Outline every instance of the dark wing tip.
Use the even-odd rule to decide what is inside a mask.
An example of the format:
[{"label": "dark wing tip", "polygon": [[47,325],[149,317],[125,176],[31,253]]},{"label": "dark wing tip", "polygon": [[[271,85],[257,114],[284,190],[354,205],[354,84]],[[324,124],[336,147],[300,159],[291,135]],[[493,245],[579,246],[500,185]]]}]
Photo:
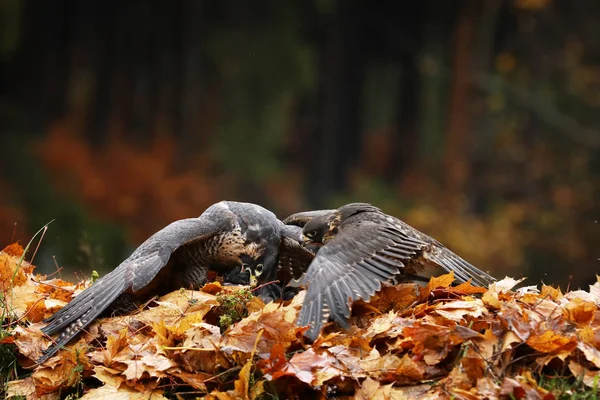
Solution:
[{"label": "dark wing tip", "polygon": [[454,271],[455,276],[455,280],[461,283],[471,280],[474,285],[482,287],[486,287],[497,281],[493,276],[479,269],[451,251],[446,248],[443,248],[434,255],[427,254],[427,258],[433,261],[448,272]]}]

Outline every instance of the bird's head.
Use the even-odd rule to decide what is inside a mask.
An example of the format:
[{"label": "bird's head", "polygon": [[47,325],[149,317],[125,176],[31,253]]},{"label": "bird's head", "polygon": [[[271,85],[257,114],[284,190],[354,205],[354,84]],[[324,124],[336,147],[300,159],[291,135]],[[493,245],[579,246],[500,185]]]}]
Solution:
[{"label": "bird's head", "polygon": [[267,279],[269,279],[268,273],[269,269],[269,266],[273,267],[275,261],[270,261],[270,258],[263,255],[256,258],[251,257],[246,255],[241,255],[242,265],[241,272],[249,272],[249,282],[251,287],[256,287],[259,282],[263,282]]},{"label": "bird's head", "polygon": [[258,278],[263,274],[265,269],[264,265],[264,261],[262,257],[253,258],[250,256],[244,254],[240,256],[242,262],[241,271],[242,273],[249,272],[249,282],[251,287],[256,287],[258,283]]},{"label": "bird's head", "polygon": [[302,240],[304,245],[311,244],[323,245],[329,240],[336,235],[340,220],[339,213],[335,212],[330,214],[313,218],[304,225],[302,232]]}]

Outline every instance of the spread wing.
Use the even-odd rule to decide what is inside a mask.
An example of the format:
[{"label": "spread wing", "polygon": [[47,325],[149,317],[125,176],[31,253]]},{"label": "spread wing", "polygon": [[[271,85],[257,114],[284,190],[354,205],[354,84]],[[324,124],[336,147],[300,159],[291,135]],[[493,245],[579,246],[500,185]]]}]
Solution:
[{"label": "spread wing", "polygon": [[317,337],[323,324],[330,317],[342,326],[347,326],[350,313],[349,302],[361,299],[368,301],[375,292],[381,288],[381,283],[388,281],[400,273],[405,261],[415,257],[420,253],[426,244],[418,239],[409,237],[403,232],[392,226],[379,224],[371,221],[361,221],[360,223],[347,226],[340,230],[337,236],[320,249],[310,266],[304,279],[308,288],[297,323],[300,327],[310,325],[310,329],[304,335],[313,340]]},{"label": "spread wing", "polygon": [[283,223],[287,225],[293,225],[302,227],[308,222],[314,218],[327,215],[337,210],[331,209],[333,210],[321,210],[301,212],[293,214],[284,219]]},{"label": "spread wing", "polygon": [[433,263],[446,272],[454,272],[456,281],[462,283],[471,280],[473,284],[484,287],[496,281],[494,277],[477,268],[447,248],[443,244],[431,237],[421,232],[402,221],[398,219],[394,218],[394,224],[398,230],[402,231],[408,236],[427,244],[427,248],[423,252],[423,261],[428,261]]},{"label": "spread wing", "polygon": [[[231,227],[235,220],[227,218],[212,219],[210,214],[198,217],[176,221],[154,234],[140,246],[114,270],[100,279],[73,299],[70,303],[47,319],[48,324],[41,331],[49,336],[61,330],[54,345],[48,348],[37,363],[42,363],[57,352],[61,347],[67,343],[96,318],[120,295],[129,290],[135,292],[145,287],[167,263],[173,251],[191,241],[205,240],[210,237]],[[232,213],[229,217],[234,217]]]}]

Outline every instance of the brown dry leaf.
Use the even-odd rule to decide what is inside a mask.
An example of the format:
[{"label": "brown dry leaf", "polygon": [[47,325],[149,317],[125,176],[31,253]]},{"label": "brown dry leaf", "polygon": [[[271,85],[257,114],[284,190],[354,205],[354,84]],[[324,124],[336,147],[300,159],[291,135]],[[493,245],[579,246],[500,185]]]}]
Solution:
[{"label": "brown dry leaf", "polygon": [[234,383],[234,388],[235,388],[234,392],[238,398],[241,398],[247,400],[249,391],[249,383],[252,366],[252,360],[249,360],[244,366],[240,372],[238,379]]},{"label": "brown dry leaf", "polygon": [[550,330],[546,330],[540,335],[532,333],[526,341],[529,346],[538,351],[544,353],[554,353],[560,350],[572,350],[576,346],[576,342],[574,338],[561,335]]},{"label": "brown dry leaf", "polygon": [[119,361],[128,365],[127,368],[123,373],[127,380],[132,380],[134,381],[140,379],[145,372],[151,377],[155,377],[160,378],[168,376],[163,372],[178,365],[178,364],[163,355],[157,354],[147,354],[138,360]]},{"label": "brown dry leaf", "polygon": [[127,345],[128,328],[124,328],[116,335],[111,335],[107,337],[106,347],[103,351],[104,359],[105,357],[104,364],[106,366],[110,366],[114,357]]},{"label": "brown dry leaf", "polygon": [[268,358],[273,346],[278,343],[283,343],[287,346],[296,340],[296,330],[298,329],[294,323],[298,312],[296,308],[291,305],[285,306],[281,306],[273,301],[265,306],[262,310],[251,314],[236,324],[224,334],[221,349],[225,354],[234,355],[234,353],[241,353],[243,359],[249,355],[254,347],[257,332],[263,330],[263,333],[258,343],[257,350],[257,355],[264,359]]},{"label": "brown dry leaf", "polygon": [[450,273],[446,274],[436,277],[431,277],[425,289],[425,295],[427,295],[436,289],[441,288],[449,288],[454,281],[454,273],[452,270]]},{"label": "brown dry leaf", "polygon": [[23,398],[30,398],[35,395],[35,386],[31,376],[24,379],[17,380],[11,381],[7,383],[6,392],[5,394],[7,399],[13,397],[19,396]]},{"label": "brown dry leaf", "polygon": [[367,328],[363,334],[365,338],[371,339],[379,335],[391,338],[396,337],[402,333],[401,329],[412,324],[412,321],[399,317],[395,311],[391,311],[387,313],[371,319]]},{"label": "brown dry leaf", "polygon": [[229,363],[219,350],[222,337],[219,327],[204,323],[191,329],[186,332],[184,340],[180,347],[164,348],[168,351],[175,350],[167,356],[176,361],[183,369],[190,372],[203,371],[209,373],[216,373],[219,368],[230,368]]},{"label": "brown dry leaf", "polygon": [[600,371],[591,371],[585,368],[575,361],[571,360],[568,365],[571,372],[576,379],[582,379],[583,383],[587,386],[591,388],[598,388],[600,385]]},{"label": "brown dry leaf", "polygon": [[197,390],[206,391],[206,386],[205,382],[209,379],[213,378],[214,375],[198,372],[191,373],[179,370],[179,368],[176,368],[169,371],[169,374],[180,379],[184,382]]},{"label": "brown dry leaf", "polygon": [[66,305],[67,303],[63,301],[49,298],[45,299],[40,298],[31,304],[27,304],[26,318],[31,322],[40,322],[46,318],[47,318]]},{"label": "brown dry leaf", "polygon": [[248,314],[262,310],[265,306],[265,304],[263,300],[259,297],[255,296],[250,299],[246,304],[246,308],[248,312]]},{"label": "brown dry leaf", "polygon": [[580,342],[586,343],[592,345],[593,347],[600,348],[600,328],[595,329],[590,326],[586,326],[578,331],[577,335]]},{"label": "brown dry leaf", "polygon": [[36,285],[28,278],[24,284],[12,288],[12,290],[7,291],[7,304],[11,312],[18,317],[23,316],[31,306],[39,302],[43,302],[39,294],[36,293]]},{"label": "brown dry leaf", "polygon": [[542,289],[540,295],[541,298],[548,298],[551,300],[558,300],[563,297],[562,290],[561,292],[560,288],[555,288],[551,286],[546,285],[542,285]]},{"label": "brown dry leaf", "polygon": [[405,309],[410,306],[418,300],[419,293],[417,284],[400,284],[393,286],[385,286],[373,296],[369,302],[370,305],[378,309],[380,312],[385,313],[392,310],[396,311]]},{"label": "brown dry leaf", "polygon": [[155,400],[168,400],[168,398],[163,395],[163,391],[150,389],[143,391],[138,391],[128,386],[117,387],[106,384],[98,388],[92,389],[79,399],[84,400],[103,400],[107,399],[116,400],[146,400],[150,399]]},{"label": "brown dry leaf", "polygon": [[18,258],[22,257],[24,253],[24,248],[17,242],[13,242],[15,243],[10,244],[3,248],[0,252],[16,258]]},{"label": "brown dry leaf", "polygon": [[17,346],[21,354],[30,359],[35,360],[41,356],[44,349],[48,346],[49,342],[44,336],[39,329],[36,329],[36,326],[27,327],[21,326],[16,326],[13,331],[16,337],[14,342]]},{"label": "brown dry leaf", "polygon": [[600,351],[598,350],[594,347],[586,343],[580,342],[578,342],[577,345],[578,349],[582,351],[582,352],[585,356],[587,360],[594,364],[597,368],[600,368]]},{"label": "brown dry leaf", "polygon": [[192,290],[177,290],[159,298],[156,302],[159,306],[150,308],[142,311],[133,316],[129,315],[111,318],[102,324],[104,330],[107,322],[111,324],[117,323],[117,331],[128,325],[132,319],[151,326],[158,322],[163,322],[167,327],[173,325],[179,324],[181,320],[186,314],[190,314],[196,312],[205,313],[207,307],[211,308],[219,305],[214,295]]},{"label": "brown dry leaf", "polygon": [[27,276],[24,270],[19,265],[20,259],[3,252],[0,252],[0,290],[9,290],[14,287],[22,285],[27,281]]},{"label": "brown dry leaf", "polygon": [[403,329],[403,333],[406,338],[412,341],[414,348],[411,350],[417,355],[422,356],[427,365],[435,365],[447,356],[452,346],[458,345],[464,341],[466,337],[461,337],[461,332],[457,329],[452,329],[446,326],[424,323],[418,323],[414,325]]},{"label": "brown dry leaf", "polygon": [[424,365],[416,362],[406,353],[400,360],[400,362],[397,367],[396,373],[399,377],[403,377],[408,378],[414,381],[421,381],[425,376],[425,372]]},{"label": "brown dry leaf", "polygon": [[502,294],[508,292],[517,285],[522,282],[525,278],[518,280],[509,277],[505,277],[505,278],[490,285],[488,291],[482,295],[482,301],[486,304],[497,309],[500,309],[502,305],[501,298],[502,300]]},{"label": "brown dry leaf", "polygon": [[177,323],[166,327],[168,331],[177,337],[182,337],[185,333],[187,331],[193,327],[203,322],[206,315],[210,309],[214,306],[206,304],[201,304],[201,310],[190,313],[186,313],[184,317]]},{"label": "brown dry leaf", "polygon": [[486,292],[487,290],[486,288],[475,286],[472,285],[470,281],[466,282],[464,282],[454,287],[450,287],[449,290],[454,293],[467,294],[465,295],[474,294],[482,294]]},{"label": "brown dry leaf", "polygon": [[281,368],[265,376],[269,379],[273,380],[278,379],[284,376],[292,376],[309,385],[313,385],[316,380],[315,373],[318,372],[322,373],[329,372],[328,377],[340,376],[342,372],[336,359],[327,352],[318,355],[311,347],[307,350],[300,353],[295,353],[291,359],[281,366]]},{"label": "brown dry leaf", "polygon": [[220,292],[224,289],[222,285],[218,282],[210,282],[206,284],[200,289],[200,291],[208,294],[215,295]]},{"label": "brown dry leaf", "polygon": [[554,396],[547,390],[539,386],[532,376],[530,371],[525,371],[522,375],[518,375],[514,378],[505,378],[502,383],[501,390],[501,395],[513,396],[518,399],[542,399],[547,400],[554,399]]},{"label": "brown dry leaf", "polygon": [[381,386],[379,382],[367,377],[355,394],[354,399],[359,400],[387,400],[394,399],[399,397],[397,393],[393,393],[397,390],[393,388],[393,384],[385,385]]},{"label": "brown dry leaf", "polygon": [[37,395],[55,392],[61,389],[72,387],[81,379],[81,372],[93,369],[85,354],[86,345],[84,340],[80,340],[66,350],[60,351],[56,357],[58,361],[55,366],[49,362],[44,364],[36,369],[31,376],[35,385]]},{"label": "brown dry leaf", "polygon": [[465,316],[469,316],[475,318],[481,317],[488,310],[480,299],[471,299],[473,300],[452,301],[439,304],[433,312],[449,320],[456,322],[462,322]]},{"label": "brown dry leaf", "polygon": [[[369,376],[379,380],[387,378],[396,377],[398,368],[401,366],[402,361],[398,356],[388,353],[381,354],[375,347],[368,355],[364,355],[360,358],[359,355],[355,356],[354,361],[363,372],[359,374],[354,373],[350,375],[359,377],[363,376]],[[347,366],[352,366],[349,362],[350,359],[345,359],[344,362]],[[357,370],[356,366],[351,368],[354,370]]]},{"label": "brown dry leaf", "polygon": [[598,310],[598,306],[591,302],[583,300],[579,298],[574,298],[569,302],[563,305],[563,309],[566,311],[568,320],[581,324],[589,324],[594,317],[597,310]]},{"label": "brown dry leaf", "polygon": [[39,280],[39,284],[37,287],[37,293],[44,294],[49,298],[63,301],[64,303],[71,301],[74,295],[77,294],[87,287],[91,285],[91,281],[87,281],[81,282],[77,285],[73,285],[72,283],[59,279],[53,279],[49,280]]}]

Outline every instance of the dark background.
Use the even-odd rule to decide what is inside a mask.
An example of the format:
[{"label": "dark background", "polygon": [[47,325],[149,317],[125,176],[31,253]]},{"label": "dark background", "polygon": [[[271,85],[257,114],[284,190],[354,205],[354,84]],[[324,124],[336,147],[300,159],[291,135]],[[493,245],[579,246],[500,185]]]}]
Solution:
[{"label": "dark background", "polygon": [[544,282],[572,288],[593,282],[600,271],[600,151],[600,2],[594,0],[380,1],[337,0],[59,1],[2,0],[0,7],[0,119],[0,246],[17,240],[26,245],[35,231],[54,218],[34,262],[48,273],[61,266],[63,278],[72,279],[74,271],[109,270],[152,233],[175,219],[199,215],[207,206],[222,199],[258,202],[284,217],[289,213],[310,208],[335,207],[351,201],[370,201],[443,242],[476,265],[497,275],[530,276],[530,284]]}]

